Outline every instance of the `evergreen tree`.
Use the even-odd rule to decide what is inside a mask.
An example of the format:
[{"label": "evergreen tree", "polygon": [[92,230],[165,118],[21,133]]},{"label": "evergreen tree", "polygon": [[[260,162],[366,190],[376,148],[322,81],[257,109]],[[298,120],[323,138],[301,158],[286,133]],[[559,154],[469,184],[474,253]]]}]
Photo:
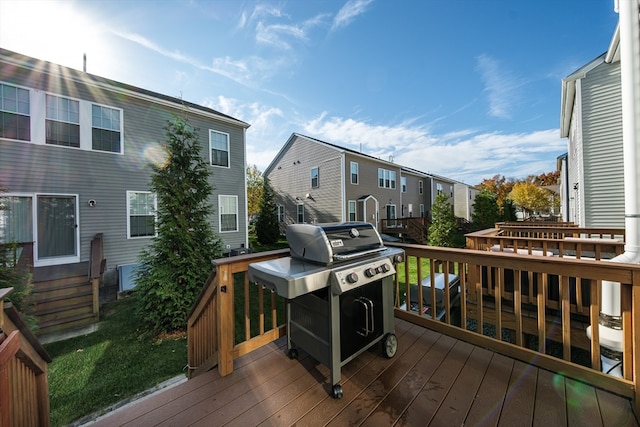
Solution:
[{"label": "evergreen tree", "polygon": [[188,313],[211,271],[211,260],[222,256],[222,242],[211,228],[210,220],[213,208],[209,201],[213,188],[209,182],[210,170],[203,157],[197,133],[185,120],[176,117],[165,126],[167,140],[165,147],[166,161],[160,166],[152,164],[151,189],[157,196],[157,220],[155,225],[157,233],[151,244],[140,256],[140,266],[136,272],[136,287],[139,294],[139,304],[138,311],[147,330],[158,333],[185,329]]},{"label": "evergreen tree", "polygon": [[439,193],[436,197],[432,210],[432,221],[428,231],[428,235],[429,245],[433,246],[452,247],[456,229],[456,224],[455,217],[451,209],[447,195],[443,193]]},{"label": "evergreen tree", "polygon": [[499,220],[499,210],[496,195],[486,190],[483,190],[477,194],[474,200],[474,207],[472,217],[472,226],[474,230],[481,230],[491,228],[493,228]]},{"label": "evergreen tree", "polygon": [[278,221],[278,213],[275,198],[275,194],[270,184],[269,180],[265,178],[263,184],[262,198],[260,204],[260,208],[256,222],[256,235],[258,242],[264,245],[270,245],[276,243],[280,237],[280,229]]}]

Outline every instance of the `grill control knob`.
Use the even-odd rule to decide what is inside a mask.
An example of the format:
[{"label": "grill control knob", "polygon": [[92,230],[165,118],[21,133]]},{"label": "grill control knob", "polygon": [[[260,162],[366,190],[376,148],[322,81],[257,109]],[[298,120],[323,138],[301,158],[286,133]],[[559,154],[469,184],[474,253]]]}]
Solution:
[{"label": "grill control knob", "polygon": [[376,271],[374,268],[370,267],[369,267],[363,271],[366,277],[370,278],[376,275]]},{"label": "grill control knob", "polygon": [[390,271],[390,267],[386,264],[382,264],[380,267],[381,271],[384,273],[385,273],[389,271]]},{"label": "grill control knob", "polygon": [[358,280],[358,275],[354,272],[350,273],[346,276],[347,283],[348,282],[352,284],[356,283]]}]

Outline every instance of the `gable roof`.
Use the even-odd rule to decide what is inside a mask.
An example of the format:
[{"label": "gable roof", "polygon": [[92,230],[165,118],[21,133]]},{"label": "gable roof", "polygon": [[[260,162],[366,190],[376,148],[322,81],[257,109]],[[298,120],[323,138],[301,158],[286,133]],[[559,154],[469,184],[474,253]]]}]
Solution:
[{"label": "gable roof", "polygon": [[429,173],[424,172],[397,164],[390,161],[385,160],[347,148],[312,137],[293,132],[288,139],[265,170],[263,175],[267,175],[275,166],[284,154],[297,138],[302,138],[335,150],[341,154],[347,153],[365,158],[380,163],[389,167],[399,168],[403,172],[410,173],[425,177],[437,178],[436,179],[453,183],[458,183],[465,184],[455,180]]},{"label": "gable roof", "polygon": [[70,68],[57,64],[28,56],[5,49],[0,48],[0,61],[43,73],[50,76],[72,81],[143,99],[177,108],[187,107],[192,113],[197,113],[245,128],[250,128],[250,124],[210,108],[174,97],[162,94],[127,84]]}]

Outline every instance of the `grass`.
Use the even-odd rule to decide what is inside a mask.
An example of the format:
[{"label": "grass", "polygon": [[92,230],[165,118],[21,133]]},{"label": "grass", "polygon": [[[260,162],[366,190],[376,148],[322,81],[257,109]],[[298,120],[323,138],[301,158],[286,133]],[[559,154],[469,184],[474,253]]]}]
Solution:
[{"label": "grass", "polygon": [[49,365],[49,383],[51,418],[51,426],[66,425],[83,417],[112,405],[126,398],[133,396],[170,378],[183,374],[187,358],[187,344],[186,335],[159,337],[147,337],[136,327],[135,316],[135,294],[126,298],[103,306],[101,324],[97,332],[44,346],[53,360]]}]

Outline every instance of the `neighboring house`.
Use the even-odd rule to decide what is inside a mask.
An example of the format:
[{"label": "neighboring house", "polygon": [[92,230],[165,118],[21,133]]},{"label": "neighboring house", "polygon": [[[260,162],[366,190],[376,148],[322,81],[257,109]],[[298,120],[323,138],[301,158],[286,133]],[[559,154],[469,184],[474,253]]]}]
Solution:
[{"label": "neighboring house", "polygon": [[454,215],[458,218],[462,218],[467,221],[471,221],[474,210],[474,204],[476,196],[480,193],[480,190],[476,188],[459,182],[454,182]]},{"label": "neighboring house", "polygon": [[621,82],[620,77],[620,61],[618,45],[618,29],[616,31],[609,50],[562,80],[561,121],[560,131],[562,137],[568,138],[568,152],[565,159],[561,156],[558,160],[558,167],[567,169],[561,172],[561,205],[563,209],[563,219],[577,224],[582,227],[611,227],[624,228],[624,204]]},{"label": "neighboring house", "polygon": [[215,188],[209,200],[212,206],[211,225],[227,247],[232,249],[247,245],[246,185],[237,185],[245,182],[245,134],[248,124],[209,108],[9,51],[0,48],[0,183],[7,192],[2,194],[11,210],[0,211],[0,243],[10,241],[33,242],[34,277],[64,272],[86,264],[90,256],[90,243],[96,234],[102,233],[106,271],[136,262],[142,249],[147,247],[156,233],[154,221],[157,204],[156,196],[150,192],[150,162],[162,162],[162,147],[166,139],[164,127],[175,116],[185,117],[198,130],[202,153],[212,172],[210,182]]},{"label": "neighboring house", "polygon": [[276,195],[280,223],[284,226],[293,223],[314,223],[364,221],[374,224],[378,230],[394,226],[397,218],[430,218],[432,204],[438,191],[446,192],[450,197],[453,206],[455,181],[422,172],[336,145],[297,133],[293,133],[265,171],[263,176],[270,181]]}]

